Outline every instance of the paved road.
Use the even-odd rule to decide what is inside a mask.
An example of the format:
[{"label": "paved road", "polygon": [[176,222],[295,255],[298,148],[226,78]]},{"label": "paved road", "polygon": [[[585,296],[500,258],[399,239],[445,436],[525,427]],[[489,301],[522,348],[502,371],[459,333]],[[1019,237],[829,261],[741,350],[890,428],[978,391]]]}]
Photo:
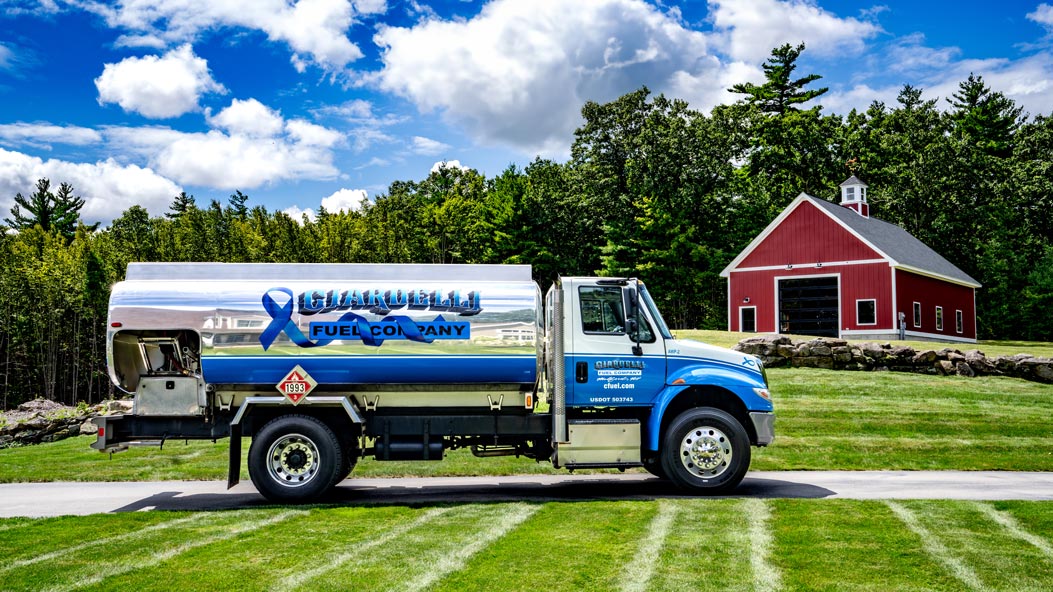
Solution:
[{"label": "paved road", "polygon": [[[832,472],[825,471],[789,471],[781,472],[750,472],[732,497],[789,498],[1020,500],[1053,500],[1053,473],[929,471],[898,472],[890,471]],[[603,475],[579,475],[575,474],[497,477],[350,479],[340,485],[329,502],[339,504],[388,504],[525,500],[645,499],[684,497],[683,493],[668,483],[644,474]],[[168,510],[209,510],[242,508],[267,505],[250,483],[243,483],[228,491],[223,482],[167,482],[0,484],[0,517],[78,515],[159,509]]]}]

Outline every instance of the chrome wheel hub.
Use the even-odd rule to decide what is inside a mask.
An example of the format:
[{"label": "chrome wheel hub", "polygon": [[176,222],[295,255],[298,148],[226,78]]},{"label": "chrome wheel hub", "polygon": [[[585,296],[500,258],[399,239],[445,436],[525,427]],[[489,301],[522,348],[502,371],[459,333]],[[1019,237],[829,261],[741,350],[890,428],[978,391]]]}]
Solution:
[{"label": "chrome wheel hub", "polygon": [[681,454],[681,461],[687,470],[698,477],[709,478],[719,476],[728,468],[733,456],[731,441],[723,431],[710,426],[700,426],[692,429],[686,434],[682,440],[680,448]]},{"label": "chrome wheel hub", "polygon": [[285,486],[294,487],[305,485],[315,477],[319,468],[319,456],[317,447],[311,439],[299,434],[289,434],[280,438],[270,447],[268,455],[268,473],[271,478]]}]

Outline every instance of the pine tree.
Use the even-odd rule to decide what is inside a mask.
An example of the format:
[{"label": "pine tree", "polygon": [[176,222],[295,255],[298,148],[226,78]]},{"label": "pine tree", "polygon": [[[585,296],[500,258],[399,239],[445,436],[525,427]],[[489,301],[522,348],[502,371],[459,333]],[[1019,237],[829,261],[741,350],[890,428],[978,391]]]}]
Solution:
[{"label": "pine tree", "polygon": [[184,191],[175,197],[169,208],[170,211],[165,214],[166,217],[170,219],[176,219],[180,217],[188,210],[196,207],[194,195],[189,195]]},{"label": "pine tree", "polygon": [[[67,183],[61,183],[57,193],[52,192],[49,178],[42,178],[37,181],[36,191],[27,198],[20,193],[14,197],[15,205],[11,210],[12,218],[5,219],[5,223],[19,231],[28,229],[38,225],[46,232],[55,232],[68,240],[72,239],[80,222],[79,212],[85,204],[84,198],[74,195],[73,186]],[[92,231],[99,225],[97,223],[86,228]]]},{"label": "pine tree", "polygon": [[801,43],[795,47],[787,43],[772,50],[772,55],[762,67],[765,74],[766,81],[762,86],[751,83],[741,83],[730,87],[729,92],[747,95],[744,101],[758,107],[761,112],[783,115],[790,111],[798,111],[797,106],[820,96],[828,91],[827,87],[817,89],[803,90],[806,85],[822,78],[819,74],[812,74],[796,80],[791,79],[796,66],[796,61],[805,49],[805,44]]}]

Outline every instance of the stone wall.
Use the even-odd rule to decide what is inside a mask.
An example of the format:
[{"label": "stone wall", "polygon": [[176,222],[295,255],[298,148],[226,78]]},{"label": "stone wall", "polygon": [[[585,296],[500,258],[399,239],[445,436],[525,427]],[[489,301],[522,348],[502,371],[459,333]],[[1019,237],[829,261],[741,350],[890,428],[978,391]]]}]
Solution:
[{"label": "stone wall", "polygon": [[73,436],[96,433],[96,427],[89,420],[97,416],[112,413],[130,413],[131,401],[113,401],[91,407],[70,407],[42,399],[38,399],[24,403],[14,410],[0,415],[0,449],[16,446],[58,441]]},{"label": "stone wall", "polygon": [[948,348],[918,351],[908,346],[872,343],[851,344],[844,340],[831,338],[818,338],[807,341],[794,341],[784,336],[766,335],[743,339],[733,349],[759,357],[767,367],[809,367],[842,370],[878,371],[885,370],[945,375],[976,376],[1007,376],[1053,384],[1053,359],[1035,357],[1025,354],[988,358],[979,350],[960,351]]}]

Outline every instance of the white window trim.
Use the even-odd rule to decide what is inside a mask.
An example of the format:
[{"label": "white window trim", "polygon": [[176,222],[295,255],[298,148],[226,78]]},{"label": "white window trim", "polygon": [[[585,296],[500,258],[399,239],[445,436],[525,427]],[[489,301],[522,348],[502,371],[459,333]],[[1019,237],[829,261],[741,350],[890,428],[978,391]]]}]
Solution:
[{"label": "white window trim", "polygon": [[[861,326],[876,326],[878,323],[878,316],[877,299],[856,299],[856,311],[855,309],[856,317],[856,325]],[[862,302],[874,302],[874,322],[870,323],[864,323],[860,322],[859,313],[859,304]]]},{"label": "white window trim", "polygon": [[914,301],[912,306],[913,320],[913,328],[922,328],[922,307],[920,302]]},{"label": "white window trim", "polygon": [[936,331],[944,331],[943,306],[935,306],[936,316]]},{"label": "white window trim", "polygon": [[964,334],[964,316],[962,310],[955,310],[956,332],[958,334]]},{"label": "white window trim", "polygon": [[757,306],[739,306],[739,332],[745,333],[743,326],[743,311],[747,309],[753,309],[754,326],[753,334],[757,332]]}]

